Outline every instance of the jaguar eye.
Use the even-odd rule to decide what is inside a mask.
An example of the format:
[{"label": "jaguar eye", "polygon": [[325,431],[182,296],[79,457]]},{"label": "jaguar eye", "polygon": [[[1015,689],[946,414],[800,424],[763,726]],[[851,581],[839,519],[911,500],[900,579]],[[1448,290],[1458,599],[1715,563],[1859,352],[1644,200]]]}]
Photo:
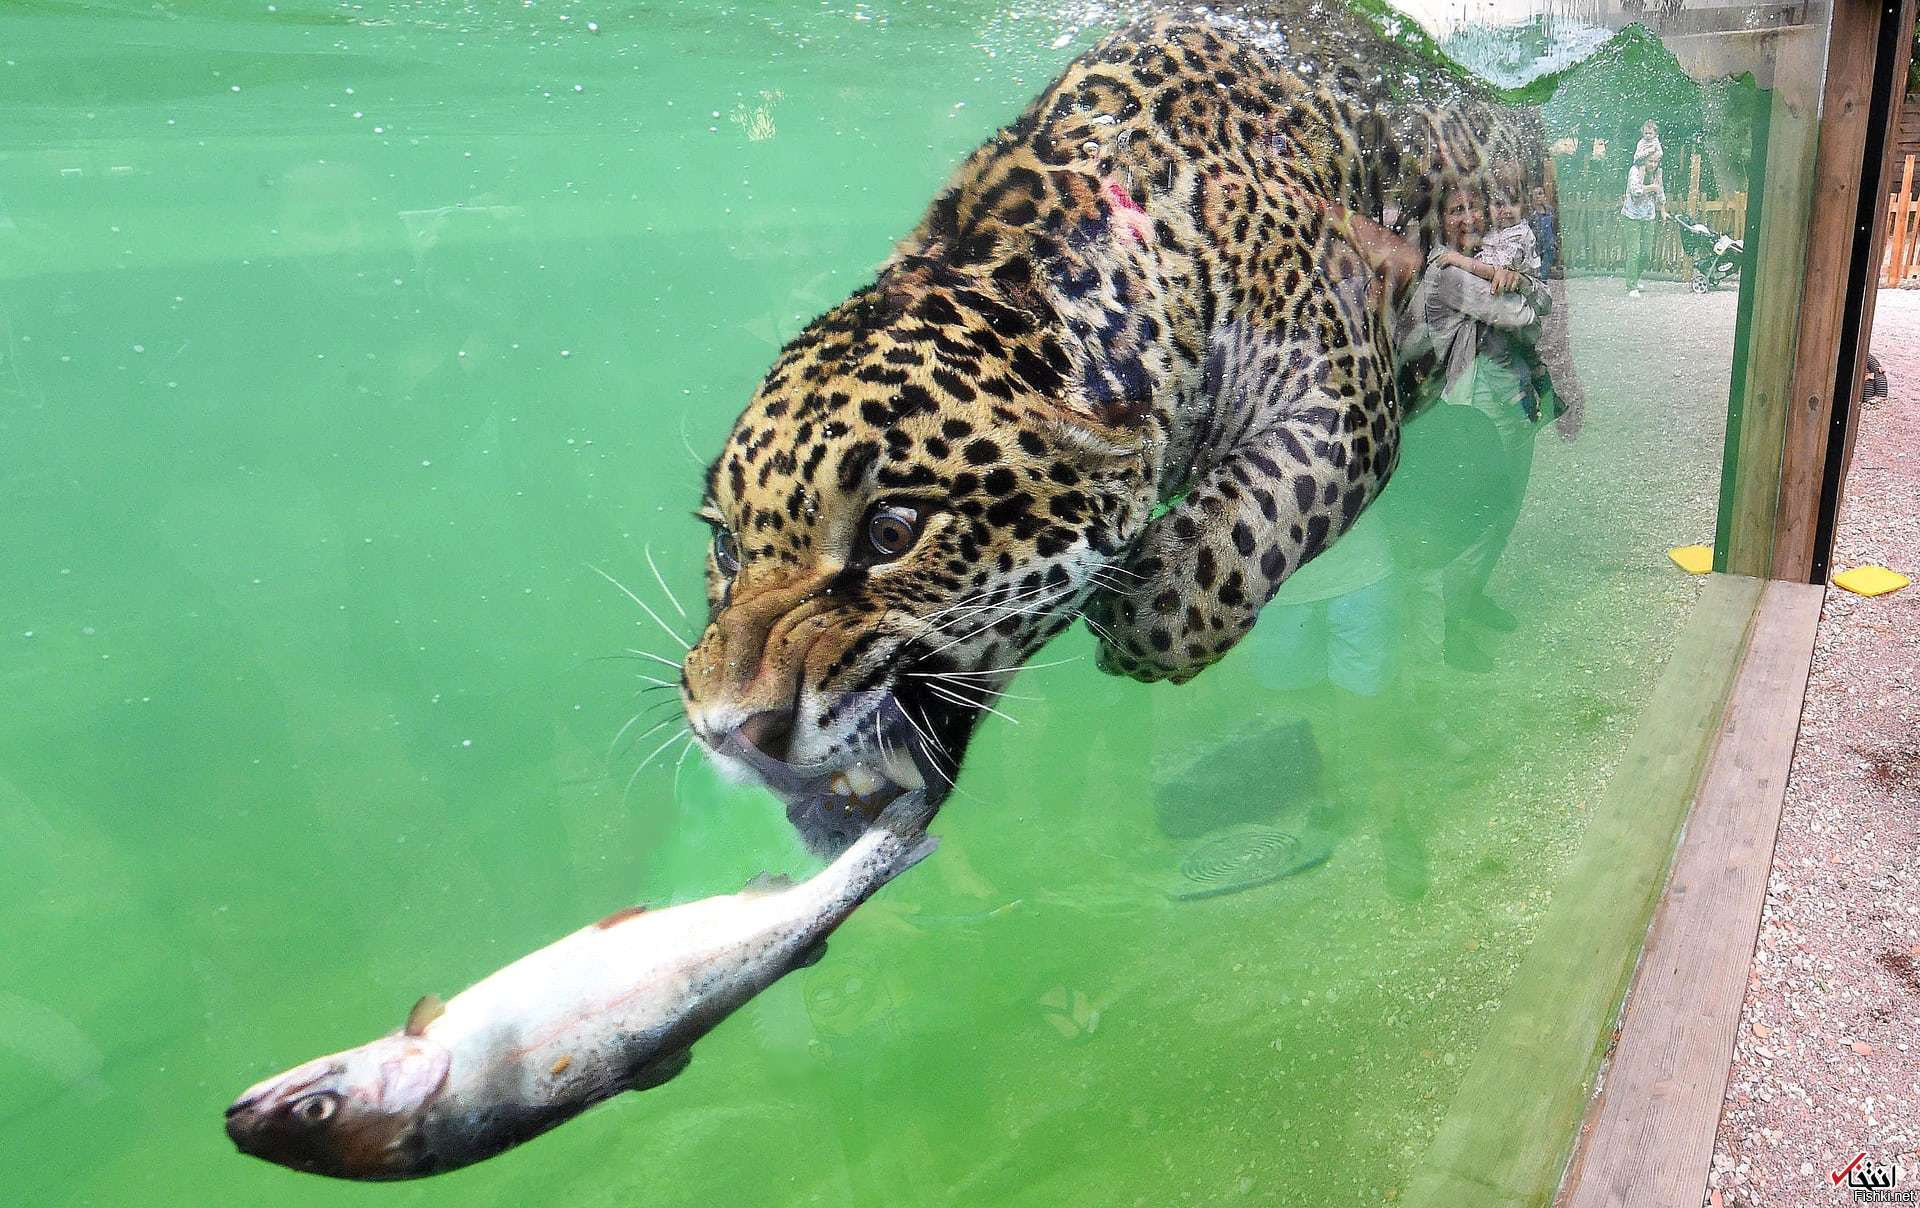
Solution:
[{"label": "jaguar eye", "polygon": [[723,528],[715,528],[713,540],[713,553],[716,563],[723,574],[730,578],[736,574],[739,568],[738,547],[731,532]]},{"label": "jaguar eye", "polygon": [[292,1113],[297,1120],[306,1125],[318,1125],[330,1119],[339,1108],[339,1097],[331,1092],[322,1092],[302,1098],[292,1106]]},{"label": "jaguar eye", "polygon": [[911,550],[921,532],[922,514],[918,509],[907,505],[882,503],[874,506],[869,512],[865,531],[868,553],[886,561],[897,559]]}]

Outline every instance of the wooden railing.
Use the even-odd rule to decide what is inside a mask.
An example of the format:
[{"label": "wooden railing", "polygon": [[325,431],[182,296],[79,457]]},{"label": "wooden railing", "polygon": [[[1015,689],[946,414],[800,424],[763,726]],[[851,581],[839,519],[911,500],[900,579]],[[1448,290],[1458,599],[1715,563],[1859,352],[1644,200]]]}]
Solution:
[{"label": "wooden railing", "polygon": [[1908,153],[1905,158],[1898,191],[1890,195],[1881,281],[1882,286],[1920,287],[1920,194],[1916,193],[1916,156]]},{"label": "wooden railing", "polygon": [[[1620,194],[1579,199],[1561,198],[1560,209],[1562,260],[1571,270],[1616,275],[1625,271],[1639,234],[1620,213],[1625,190],[1623,181]],[[1686,190],[1668,195],[1669,213],[1687,216],[1719,232],[1743,240],[1748,196],[1742,191],[1709,198],[1701,188],[1701,157],[1695,152],[1690,158]],[[1663,222],[1647,269],[1648,273],[1685,278],[1691,275],[1692,264],[1681,243],[1677,225]]]}]

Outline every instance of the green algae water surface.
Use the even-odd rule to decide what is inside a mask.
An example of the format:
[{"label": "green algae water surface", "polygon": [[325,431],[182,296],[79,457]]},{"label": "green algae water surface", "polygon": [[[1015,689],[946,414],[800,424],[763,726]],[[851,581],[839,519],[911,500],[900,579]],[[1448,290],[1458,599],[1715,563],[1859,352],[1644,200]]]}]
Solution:
[{"label": "green algae water surface", "polygon": [[[1404,1187],[1484,1037],[1693,590],[1657,553],[1710,525],[1718,377],[1677,385],[1658,358],[1615,358],[1603,315],[1578,344],[1594,406],[1578,444],[1543,436],[1524,514],[1493,586],[1522,623],[1477,668],[1419,659],[1431,622],[1401,603],[1376,609],[1367,650],[1329,640],[1341,567],[1302,582],[1292,613],[1185,689],[1101,678],[1084,631],[1059,639],[987,722],[941,819],[942,851],[843,928],[822,964],[789,977],[698,1046],[690,1071],[480,1167],[417,1184],[362,1188],[294,1174],[234,1154],[220,1109],[254,1079],[396,1027],[421,993],[448,993],[617,906],[732,891],[756,871],[811,867],[768,794],[715,779],[641,678],[680,650],[590,567],[599,565],[680,622],[647,566],[692,610],[707,532],[691,518],[701,467],[785,337],[868,275],[958,161],[1103,27],[1085,7],[992,3],[67,4],[37,0],[0,11],[0,863],[0,1199],[19,1205],[772,1205],[1348,1203]],[[1255,891],[1179,900],[1182,858],[1222,822],[1304,827],[1323,831],[1324,866]],[[1698,303],[1667,356],[1724,367],[1732,294]]]}]

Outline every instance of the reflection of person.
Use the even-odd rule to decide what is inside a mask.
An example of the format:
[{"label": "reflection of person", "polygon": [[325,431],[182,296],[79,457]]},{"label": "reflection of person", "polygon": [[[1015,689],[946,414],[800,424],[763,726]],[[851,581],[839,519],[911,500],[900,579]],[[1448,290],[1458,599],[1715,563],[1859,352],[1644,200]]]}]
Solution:
[{"label": "reflection of person", "polygon": [[[1540,416],[1530,350],[1539,333],[1539,317],[1551,307],[1551,299],[1538,284],[1523,280],[1513,292],[1496,292],[1496,285],[1436,254],[1410,304],[1409,320],[1422,326],[1444,369],[1438,392],[1439,402],[1474,408],[1490,420],[1500,448],[1503,471],[1495,499],[1495,519],[1436,580],[1445,627],[1443,639],[1446,661],[1463,670],[1486,670],[1492,662],[1474,642],[1468,625],[1508,632],[1518,621],[1486,595],[1486,584],[1518,518],[1530,474],[1536,423]],[[1444,250],[1465,256],[1479,251],[1486,222],[1476,190],[1454,186],[1443,193],[1441,232]]]},{"label": "reflection of person", "polygon": [[[1498,175],[1489,186],[1489,212],[1491,231],[1483,240],[1475,258],[1492,265],[1517,271],[1536,285],[1543,283],[1542,263],[1532,226],[1522,213],[1518,175]],[[1559,413],[1551,380],[1535,348],[1538,331],[1529,340],[1505,342],[1505,352],[1526,375],[1530,385],[1521,402],[1531,420],[1545,414],[1551,418]],[[1543,314],[1552,308],[1550,302],[1539,307]]]},{"label": "reflection of person", "polygon": [[1661,169],[1663,154],[1655,123],[1650,120],[1645,124],[1628,177],[1621,213],[1628,226],[1627,250],[1629,258],[1627,281],[1629,296],[1640,297],[1640,281],[1656,240],[1659,223],[1666,218],[1666,202]]},{"label": "reflection of person", "polygon": [[1530,340],[1540,316],[1552,305],[1545,291],[1510,270],[1498,268],[1484,275],[1464,261],[1480,251],[1487,222],[1477,191],[1463,186],[1450,188],[1443,195],[1440,245],[1430,251],[1425,270],[1401,320],[1403,348],[1430,346],[1440,361],[1439,394],[1448,402],[1471,403],[1492,414],[1505,411],[1504,403],[1519,402],[1527,387],[1517,383],[1495,379],[1483,381],[1476,371],[1484,349],[1496,365],[1510,369],[1515,360],[1510,347],[1513,341]]},{"label": "reflection of person", "polygon": [[1657,123],[1652,119],[1648,119],[1643,124],[1640,137],[1635,149],[1635,161],[1641,162],[1656,156],[1663,155],[1664,148],[1659,136]]},{"label": "reflection of person", "polygon": [[1532,225],[1522,216],[1517,181],[1501,179],[1491,183],[1489,195],[1489,233],[1484,237],[1476,258],[1490,264],[1537,277],[1541,267],[1541,259]]},{"label": "reflection of person", "polygon": [[1530,193],[1531,206],[1527,221],[1533,234],[1541,263],[1540,274],[1543,279],[1553,276],[1558,262],[1559,242],[1556,216],[1546,186],[1542,184],[1535,184]]}]

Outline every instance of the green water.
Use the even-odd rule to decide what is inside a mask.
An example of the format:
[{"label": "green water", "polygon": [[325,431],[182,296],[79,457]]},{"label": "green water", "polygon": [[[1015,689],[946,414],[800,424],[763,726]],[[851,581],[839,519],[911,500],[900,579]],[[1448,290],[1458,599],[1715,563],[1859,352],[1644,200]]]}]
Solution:
[{"label": "green water", "polygon": [[[0,919],[0,1198],[11,1204],[1001,1204],[1348,1203],[1402,1188],[1476,1052],[1695,590],[1663,561],[1666,546],[1709,537],[1733,295],[1708,298],[1655,354],[1617,356],[1635,331],[1607,281],[1576,344],[1594,407],[1580,442],[1541,437],[1526,511],[1493,584],[1522,627],[1490,644],[1492,672],[1429,666],[1365,697],[1277,682],[1265,634],[1186,689],[1101,678],[1083,631],[1063,638],[987,724],[938,826],[943,850],[843,928],[823,964],[787,979],[699,1045],[689,1072],[481,1167],[419,1184],[364,1188],[293,1174],[233,1153],[220,1108],[257,1077],[396,1027],[420,993],[447,993],[617,906],[730,891],[761,869],[809,867],[773,801],[669,749],[634,777],[672,726],[609,754],[647,668],[619,654],[674,648],[589,566],[602,566],[662,607],[645,552],[684,602],[699,596],[698,472],[784,337],[871,272],[957,160],[1094,35],[1042,5],[659,4],[618,6],[70,5],[42,0],[0,14]],[[1263,890],[1185,903],[1166,894],[1188,842],[1164,832],[1223,799],[1228,809],[1318,802],[1339,828],[1325,867]],[[1417,647],[1421,620],[1404,615],[1386,644]]]}]

